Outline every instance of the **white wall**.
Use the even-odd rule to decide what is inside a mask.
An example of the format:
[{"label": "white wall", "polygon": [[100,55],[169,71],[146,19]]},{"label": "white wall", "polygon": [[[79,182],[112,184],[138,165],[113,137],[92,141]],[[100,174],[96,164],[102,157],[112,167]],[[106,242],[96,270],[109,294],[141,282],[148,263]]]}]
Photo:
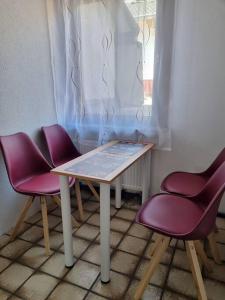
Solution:
[{"label": "white wall", "polygon": [[[6,135],[20,131],[24,131],[37,141],[39,140],[39,130],[41,126],[56,122],[56,118],[53,97],[53,87],[51,73],[47,20],[46,15],[45,0],[1,0],[0,3],[0,135]],[[0,234],[9,229],[15,222],[15,218],[23,204],[24,197],[21,197],[12,190],[9,184],[1,154],[0,155]]]},{"label": "white wall", "polygon": [[[172,114],[171,118],[172,134],[172,152],[155,151],[153,161],[152,177],[153,191],[158,192],[160,183],[165,176],[172,171],[176,170],[199,171],[203,170],[213,159],[225,145],[225,35],[224,31],[225,27],[225,0],[178,0],[175,40],[175,61],[173,73],[173,89],[171,110]],[[225,201],[223,201],[220,210],[225,212]]]}]

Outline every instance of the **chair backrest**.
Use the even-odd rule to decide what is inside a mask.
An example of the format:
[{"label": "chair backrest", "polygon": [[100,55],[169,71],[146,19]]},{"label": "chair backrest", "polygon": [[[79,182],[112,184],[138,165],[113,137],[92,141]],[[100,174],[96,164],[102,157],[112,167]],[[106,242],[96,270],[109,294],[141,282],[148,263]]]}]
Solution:
[{"label": "chair backrest", "polygon": [[70,137],[63,127],[57,124],[54,125],[45,127],[42,127],[42,129],[47,145],[51,161],[53,166],[56,167],[80,156],[80,154],[74,145]]},{"label": "chair backrest", "polygon": [[11,184],[15,190],[18,184],[23,182],[27,179],[35,175],[50,171],[51,167],[45,159],[36,145],[25,133],[20,132],[12,135],[4,136],[0,137],[0,142],[3,155],[9,179]]},{"label": "chair backrest", "polygon": [[208,169],[203,172],[204,175],[208,177],[211,177],[213,174],[220,166],[225,160],[225,147],[219,154],[216,158],[208,168]]},{"label": "chair backrest", "polygon": [[200,231],[206,236],[212,229],[215,224],[216,218],[218,211],[221,199],[225,190],[225,163],[224,161],[211,177],[203,189],[199,194],[192,197],[195,202],[199,205],[203,207],[204,211],[204,212],[198,225],[196,229],[196,230]]}]

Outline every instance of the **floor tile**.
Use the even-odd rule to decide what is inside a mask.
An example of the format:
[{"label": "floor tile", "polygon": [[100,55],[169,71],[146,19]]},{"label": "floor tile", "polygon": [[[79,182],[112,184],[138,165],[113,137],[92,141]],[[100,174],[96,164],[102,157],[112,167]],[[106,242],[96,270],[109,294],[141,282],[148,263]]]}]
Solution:
[{"label": "floor tile", "polygon": [[3,257],[0,257],[0,272],[1,272],[6,268],[7,268],[12,261]]},{"label": "floor tile", "polygon": [[87,262],[80,260],[79,260],[70,271],[66,276],[65,279],[70,282],[85,288],[89,289],[96,279],[100,271],[99,267]]},{"label": "floor tile", "polygon": [[0,236],[0,248],[1,248],[7,244],[8,244],[10,237],[7,235],[4,235]]},{"label": "floor tile", "polygon": [[184,241],[180,240],[176,241],[178,240],[174,239],[173,240],[175,244],[177,241],[177,248],[182,249],[180,250],[185,250],[185,246]]},{"label": "floor tile", "polygon": [[217,217],[216,222],[217,227],[223,229],[225,229],[225,218],[223,218]]},{"label": "floor tile", "polygon": [[[164,286],[163,285],[165,282],[168,270],[168,266],[167,266],[160,264],[159,264],[152,277],[150,282],[153,284],[160,286]],[[140,280],[144,275],[149,264],[149,260],[143,259],[140,264],[135,274],[135,277]]]},{"label": "floor tile", "polygon": [[115,217],[113,217],[113,219],[111,221],[111,229],[117,231],[122,232],[126,232],[128,229],[131,223],[125,220],[120,219]]},{"label": "floor tile", "polygon": [[83,209],[90,212],[94,212],[95,211],[99,208],[100,204],[99,202],[89,201],[85,202],[83,205]]},{"label": "floor tile", "polygon": [[148,240],[150,237],[152,233],[151,230],[148,229],[141,225],[137,224],[133,224],[129,230],[128,233],[130,235],[141,238],[146,239]]},{"label": "floor tile", "polygon": [[50,214],[56,216],[61,217],[61,209],[62,208],[58,207],[56,208],[52,211],[51,212]]},{"label": "floor tile", "polygon": [[218,250],[220,254],[222,261],[225,262],[225,244],[223,244],[217,243]]},{"label": "floor tile", "polygon": [[118,209],[115,208],[115,205],[111,205],[110,208],[110,215],[111,217],[115,215],[117,213]]},{"label": "floor tile", "polygon": [[59,207],[53,200],[52,198],[51,198],[47,200],[47,204],[48,214],[52,212],[54,210]]},{"label": "floor tile", "polygon": [[[91,218],[74,232],[73,242],[75,258],[80,258],[71,270],[64,266],[63,239],[62,233],[54,229],[50,233],[50,244],[52,249],[59,249],[50,257],[45,256],[44,249],[43,230],[40,226],[25,224],[29,228],[20,235],[26,240],[19,238],[8,244],[9,236],[4,234],[0,239],[0,299],[19,300],[48,300],[69,300],[74,298],[78,300],[93,300],[116,299],[131,300],[138,283],[144,272],[149,262],[148,252],[150,245],[149,239],[156,240],[156,233],[152,237],[152,232],[138,224],[132,224],[131,217],[135,215],[138,204],[137,199],[126,204],[119,210],[111,206],[111,211],[118,214],[111,220],[111,227],[116,229],[111,231],[111,250],[119,245],[119,249],[113,254],[111,262],[111,283],[102,285],[100,278],[100,250],[99,219],[99,208],[93,212],[95,206],[100,204],[96,201],[87,201],[85,205],[92,211],[85,211],[86,218]],[[145,291],[142,300],[181,300],[196,299],[197,292],[189,268],[183,242],[173,239],[168,249]],[[223,300],[225,293],[225,264],[217,265],[211,260],[214,272],[208,273],[204,271],[205,278],[204,282],[209,300]],[[225,261],[225,219],[218,218],[219,230],[216,236],[218,246],[223,260]],[[56,218],[58,222],[57,229],[62,231],[60,210],[55,208],[51,213],[53,224]],[[177,249],[173,258],[172,267],[168,275],[169,264],[176,244]],[[31,222],[40,222],[41,214],[34,216]],[[40,266],[40,271],[33,274],[35,268]],[[166,281],[166,290],[162,294],[162,288]],[[28,241],[37,241],[38,245],[34,245]],[[65,275],[65,282],[58,281]],[[207,245],[207,255],[211,255]],[[147,242],[147,250],[143,249]],[[86,290],[93,285],[91,291]],[[16,290],[15,295],[9,296]],[[93,239],[97,239],[92,245]],[[132,279],[131,285],[127,286]],[[144,251],[144,256],[140,257]],[[16,262],[11,262],[16,258]]]},{"label": "floor tile", "polygon": [[170,271],[167,284],[169,288],[176,292],[186,295],[186,296],[195,297],[197,296],[197,292],[194,284],[192,274],[188,272],[172,268]]},{"label": "floor tile", "polygon": [[162,300],[186,300],[191,299],[184,296],[182,296],[178,294],[174,293],[170,291],[164,291],[163,295]]},{"label": "floor tile", "polygon": [[[170,263],[172,258],[173,248],[169,247],[168,247],[166,251],[163,255],[161,259],[161,263],[168,264]],[[144,256],[149,259],[150,258],[149,255],[149,251],[151,244],[150,242],[145,252]]]},{"label": "floor tile", "polygon": [[125,208],[121,208],[116,215],[116,217],[131,221],[133,221],[135,218],[137,213],[136,212],[136,211]]},{"label": "floor tile", "polygon": [[[99,201],[91,191],[91,194],[89,200],[90,201],[99,202]],[[95,187],[97,193],[100,195],[100,193],[99,188],[97,188]]]},{"label": "floor tile", "polygon": [[76,286],[66,283],[60,283],[54,290],[50,296],[49,295],[48,300],[70,300],[74,299],[79,300],[83,300],[87,292],[87,291]]},{"label": "floor tile", "polygon": [[14,295],[7,300],[23,300],[23,299],[15,295]]},{"label": "floor tile", "polygon": [[[60,217],[55,216],[51,215],[48,215],[48,223],[49,229],[51,229],[55,227],[57,225],[62,221]],[[42,220],[40,220],[37,224],[41,226],[43,226]]]},{"label": "floor tile", "polygon": [[[117,232],[111,230],[110,233],[110,245],[112,248],[116,248],[119,243],[123,237],[123,233]],[[100,235],[99,235],[96,241],[96,242],[100,243]]]},{"label": "floor tile", "polygon": [[18,290],[16,294],[24,299],[34,300],[32,299],[38,300],[42,300],[46,298],[50,292],[51,292],[58,282],[57,279],[42,273],[36,273],[28,279],[22,287]]},{"label": "floor tile", "polygon": [[107,298],[100,296],[90,292],[87,297],[86,300],[103,300],[107,299]]},{"label": "floor tile", "polygon": [[174,248],[176,245],[176,249],[184,250],[185,252],[185,246],[184,241],[175,239],[174,237],[173,239],[171,239],[169,246]]},{"label": "floor tile", "polygon": [[108,297],[114,299],[123,299],[122,296],[124,293],[128,285],[129,281],[128,277],[125,276],[114,272],[110,272],[110,282],[107,284],[102,283],[100,278],[100,276],[92,289],[95,292],[103,296]]},{"label": "floor tile", "polygon": [[24,282],[33,272],[33,271],[31,268],[21,265],[17,263],[15,263],[10,266],[4,271],[0,274],[0,286],[10,291],[10,292],[14,292],[17,288],[21,286]]},{"label": "floor tile", "polygon": [[[98,244],[92,244],[88,249],[82,256],[81,258],[88,261],[98,265],[100,265],[101,256],[100,253],[100,245]],[[110,249],[110,252],[112,252],[112,249]]]},{"label": "floor tile", "polygon": [[[31,224],[25,223],[25,222],[21,224],[17,232],[17,236],[21,235],[22,234],[28,229],[31,227]],[[14,229],[13,227],[9,230],[8,234],[11,235]]]},{"label": "floor tile", "polygon": [[39,227],[34,225],[35,226],[33,226],[27,230],[21,235],[20,234],[20,238],[21,238],[27,241],[31,242],[35,242],[40,239],[43,235],[43,228]]},{"label": "floor tile", "polygon": [[225,230],[222,230],[220,228],[216,234],[216,241],[218,241],[220,243],[224,243],[225,245]]},{"label": "floor tile", "polygon": [[75,237],[76,236],[89,240],[92,240],[96,238],[99,233],[99,228],[88,224],[86,224],[82,225],[75,233]]},{"label": "floor tile", "polygon": [[116,251],[116,252],[113,256],[111,262],[111,268],[112,270],[120,272],[130,276],[133,274],[135,267],[136,267],[139,260],[139,258],[133,255],[120,251]]},{"label": "floor tile", "polygon": [[27,251],[19,258],[19,262],[33,268],[38,268],[42,263],[48,259],[48,255],[47,257],[45,253],[45,248],[36,246],[34,246]]},{"label": "floor tile", "polygon": [[[78,237],[73,237],[73,252],[74,256],[78,258],[82,253],[86,250],[90,243],[90,241],[87,241]],[[60,252],[61,250],[64,254],[64,246],[63,244],[61,248],[60,246]]]},{"label": "floor tile", "polygon": [[134,196],[134,197],[129,198],[131,199],[125,199],[124,201],[124,205],[123,207],[135,210],[135,211],[139,210],[141,206],[140,203],[141,201],[138,200],[138,197],[140,200],[140,197],[139,197]]},{"label": "floor tile", "polygon": [[40,211],[36,213],[27,219],[26,222],[29,223],[33,224],[37,222],[42,219],[42,215]]},{"label": "floor tile", "polygon": [[221,281],[225,283],[225,264],[220,265],[216,264],[213,260],[210,260],[210,262],[212,266],[212,272],[207,272],[207,275],[206,275],[208,278],[217,280]]},{"label": "floor tile", "polygon": [[147,243],[148,242],[142,239],[130,236],[125,236],[125,237],[122,241],[118,248],[121,250],[131,253],[131,254],[142,255],[142,254]]},{"label": "floor tile", "polygon": [[[87,219],[93,214],[92,212],[84,211],[83,214],[83,220],[84,222],[88,220]],[[80,211],[76,210],[71,214],[80,222],[79,219],[80,221],[80,217],[79,212]]]},{"label": "floor tile", "polygon": [[83,201],[89,199],[90,199],[91,195],[92,197],[92,192],[90,190],[86,185],[84,190],[82,187],[81,190],[81,197]]},{"label": "floor tile", "polygon": [[9,297],[10,295],[11,294],[1,289],[0,290],[0,299],[3,300],[7,300]]},{"label": "floor tile", "polygon": [[204,281],[205,286],[207,295],[209,300],[221,300],[225,298],[225,285],[215,281],[209,280],[208,279]]},{"label": "floor tile", "polygon": [[[111,202],[110,209],[110,215],[111,217],[115,215],[118,211],[119,210],[115,208],[115,205],[111,205],[113,204]],[[96,212],[99,213],[100,213],[100,207],[99,210],[98,208]]]},{"label": "floor tile", "polygon": [[0,255],[2,255],[8,258],[13,259],[17,258],[19,256],[32,246],[32,244],[26,241],[23,241],[18,239],[8,244],[0,251]]},{"label": "floor tile", "polygon": [[[223,262],[224,261],[225,263],[225,244],[223,244],[217,243],[217,247],[221,258]],[[209,257],[212,258],[211,249],[210,250],[209,245],[210,244],[206,243],[206,252]]]},{"label": "floor tile", "polygon": [[[145,290],[143,295],[141,299],[144,300],[160,300],[160,298],[162,291],[161,289],[152,285],[148,285]],[[133,299],[133,297],[137,288],[139,281],[134,280],[131,284],[129,289],[128,290],[124,299],[125,300],[129,300]]]},{"label": "floor tile", "polygon": [[41,267],[41,269],[42,271],[59,278],[62,278],[69,270],[69,269],[65,267],[65,258],[63,254],[59,253],[54,253]]},{"label": "floor tile", "polygon": [[[115,197],[113,197],[115,196],[111,197],[110,201],[111,207],[115,208]],[[123,198],[122,200],[121,198],[121,206],[123,206],[124,202]],[[118,212],[118,209],[117,210]]]},{"label": "floor tile", "polygon": [[100,214],[96,213],[92,215],[87,221],[88,224],[91,224],[96,226],[100,226]]},{"label": "floor tile", "polygon": [[[51,231],[49,234],[50,246],[51,249],[58,249],[60,245],[64,244],[63,243],[63,234],[55,231]],[[45,242],[44,239],[43,239],[38,242],[39,245],[45,246]]]},{"label": "floor tile", "polygon": [[186,252],[187,251],[183,251],[179,249],[177,249],[174,256],[172,264],[173,264],[173,266],[184,269],[190,271],[191,271],[190,268],[187,255]]}]

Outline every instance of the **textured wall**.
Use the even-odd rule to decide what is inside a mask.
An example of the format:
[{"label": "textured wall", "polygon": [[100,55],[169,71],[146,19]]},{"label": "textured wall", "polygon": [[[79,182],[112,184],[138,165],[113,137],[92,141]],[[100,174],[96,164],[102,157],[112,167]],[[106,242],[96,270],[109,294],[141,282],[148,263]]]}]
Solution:
[{"label": "textured wall", "polygon": [[[51,72],[49,44],[45,2],[44,0],[1,0],[0,3],[0,135],[3,135],[23,131],[27,133],[39,143],[39,128],[43,125],[51,124],[56,121],[55,110],[53,98],[53,88]],[[18,214],[18,210],[22,207],[24,198],[15,193],[10,187],[3,162],[0,153],[0,233],[4,232],[15,223],[15,218]],[[39,145],[43,148],[40,142]]]},{"label": "textured wall", "polygon": [[[178,0],[177,15],[177,23],[175,37],[175,61],[173,73],[173,88],[171,108],[172,113],[171,117],[172,135],[172,152],[155,151],[153,161],[152,175],[153,181],[153,191],[157,192],[161,181],[167,174],[174,170],[178,170],[199,171],[205,168],[225,145],[225,60],[224,56],[225,50],[225,36],[224,32],[225,24],[225,1],[219,0],[212,1],[210,0]],[[224,200],[219,210],[225,212],[225,202]]]}]

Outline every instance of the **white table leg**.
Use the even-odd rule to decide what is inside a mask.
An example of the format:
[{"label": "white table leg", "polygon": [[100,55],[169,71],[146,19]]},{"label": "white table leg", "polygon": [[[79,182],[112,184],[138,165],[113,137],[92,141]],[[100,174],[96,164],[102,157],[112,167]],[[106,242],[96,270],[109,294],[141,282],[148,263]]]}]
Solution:
[{"label": "white table leg", "polygon": [[71,213],[70,195],[69,184],[69,180],[67,176],[60,176],[60,183],[61,201],[62,219],[63,231],[64,247],[65,259],[65,263],[66,267],[72,267],[74,263],[73,252],[72,234]]},{"label": "white table leg", "polygon": [[147,199],[149,195],[150,191],[150,172],[151,164],[150,166],[151,157],[151,153],[149,150],[144,156],[142,159],[142,170],[143,174],[142,187],[142,203],[144,203]]},{"label": "white table leg", "polygon": [[110,280],[109,274],[110,272],[110,184],[101,183],[100,186],[100,244],[101,266],[101,281],[104,283],[108,283]]},{"label": "white table leg", "polygon": [[122,180],[122,176],[118,176],[115,181],[115,187],[116,191],[115,200],[115,206],[118,210],[121,206],[121,192]]}]

